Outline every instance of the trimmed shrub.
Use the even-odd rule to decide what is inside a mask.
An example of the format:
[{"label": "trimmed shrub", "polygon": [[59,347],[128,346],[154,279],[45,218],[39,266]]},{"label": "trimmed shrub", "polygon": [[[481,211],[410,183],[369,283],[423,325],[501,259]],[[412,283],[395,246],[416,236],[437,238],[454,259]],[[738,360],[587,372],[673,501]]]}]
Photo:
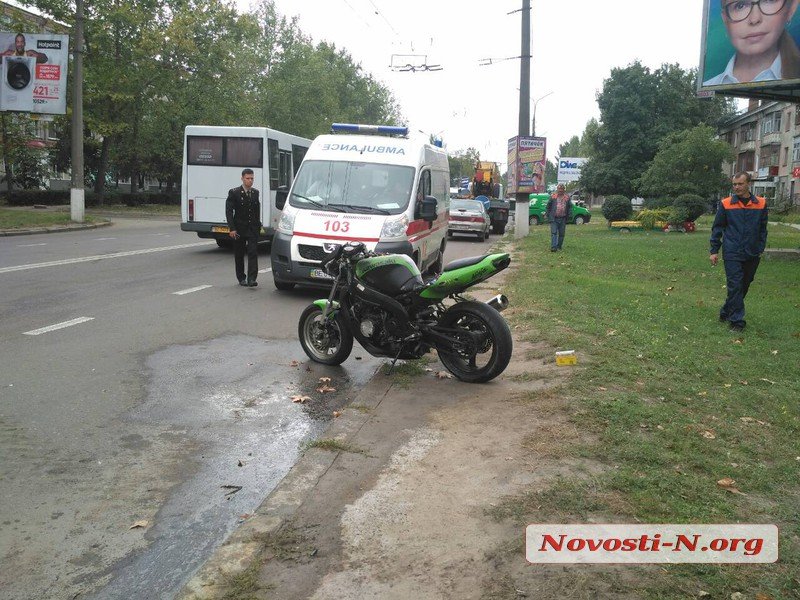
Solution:
[{"label": "trimmed shrub", "polygon": [[669,209],[645,209],[637,213],[636,220],[642,223],[643,229],[656,229],[656,222],[668,222],[670,211]]},{"label": "trimmed shrub", "polygon": [[[70,191],[66,190],[61,191],[41,190],[15,190],[10,195],[5,191],[2,195],[3,201],[10,206],[22,206],[45,205],[49,206],[70,204]],[[118,193],[110,192],[103,195],[103,201],[105,205],[117,205],[124,204],[128,206],[136,206],[144,204],[173,205],[180,205],[180,193],[153,192],[133,194],[129,193]],[[96,207],[99,199],[95,193],[87,190],[84,195],[85,207]]]},{"label": "trimmed shrub", "polygon": [[643,203],[643,209],[667,209],[671,207],[673,203],[672,198],[665,196],[657,196],[659,197],[646,198]]},{"label": "trimmed shrub", "polygon": [[629,218],[633,214],[633,210],[631,200],[624,196],[620,195],[611,195],[606,198],[601,210],[603,215],[608,221],[625,220]]},{"label": "trimmed shrub", "polygon": [[695,194],[686,193],[677,197],[671,207],[676,211],[676,215],[684,215],[687,217],[681,222],[688,221],[694,221],[707,212],[708,206],[705,200],[701,197]]}]

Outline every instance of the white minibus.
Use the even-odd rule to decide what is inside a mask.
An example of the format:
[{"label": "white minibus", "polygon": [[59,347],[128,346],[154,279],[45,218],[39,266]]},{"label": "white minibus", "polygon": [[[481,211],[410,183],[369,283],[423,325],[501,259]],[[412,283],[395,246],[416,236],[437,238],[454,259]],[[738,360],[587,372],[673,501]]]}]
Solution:
[{"label": "white minibus", "polygon": [[221,247],[231,245],[225,211],[226,198],[230,189],[241,185],[241,172],[245,167],[254,170],[254,187],[259,190],[261,201],[262,240],[272,240],[290,186],[311,143],[309,139],[262,127],[191,126],[185,127],[182,184],[181,230],[196,232],[200,238],[214,238]]}]

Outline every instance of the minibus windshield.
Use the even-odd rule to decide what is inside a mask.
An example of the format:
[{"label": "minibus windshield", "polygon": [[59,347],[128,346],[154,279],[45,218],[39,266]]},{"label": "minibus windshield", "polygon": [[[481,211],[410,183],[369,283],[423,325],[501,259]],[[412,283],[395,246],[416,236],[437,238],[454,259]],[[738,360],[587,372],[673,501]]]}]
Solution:
[{"label": "minibus windshield", "polygon": [[414,167],[361,162],[305,160],[298,173],[288,200],[291,206],[298,208],[330,207],[338,211],[367,214],[402,214],[408,206],[414,180]]}]

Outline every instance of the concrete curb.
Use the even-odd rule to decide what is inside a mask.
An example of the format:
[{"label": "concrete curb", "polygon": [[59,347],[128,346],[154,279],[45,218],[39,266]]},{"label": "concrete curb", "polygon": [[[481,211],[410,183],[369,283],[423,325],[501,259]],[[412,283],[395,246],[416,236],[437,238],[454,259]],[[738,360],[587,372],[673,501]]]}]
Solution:
[{"label": "concrete curb", "polygon": [[[342,452],[310,448],[305,451],[282,481],[267,497],[252,516],[233,532],[192,577],[176,597],[180,600],[208,600],[222,597],[229,579],[245,572],[254,564],[266,548],[265,541],[269,535],[277,533],[294,515],[314,488],[327,472]],[[348,406],[355,404],[368,409],[363,411],[345,408],[342,415],[334,420],[324,434],[319,439],[332,439],[344,443],[353,438],[372,417],[371,413],[391,391],[394,380],[377,373]]]},{"label": "concrete curb", "polygon": [[105,222],[77,225],[63,225],[48,227],[44,227],[25,229],[14,229],[0,230],[0,236],[18,236],[39,234],[48,233],[58,233],[70,231],[79,231],[99,228],[114,225],[110,220]]}]

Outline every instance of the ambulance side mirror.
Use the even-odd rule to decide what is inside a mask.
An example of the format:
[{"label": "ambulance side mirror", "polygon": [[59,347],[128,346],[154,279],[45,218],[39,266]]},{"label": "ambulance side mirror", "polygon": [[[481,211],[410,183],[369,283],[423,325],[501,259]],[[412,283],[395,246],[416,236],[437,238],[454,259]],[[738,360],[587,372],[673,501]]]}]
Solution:
[{"label": "ambulance side mirror", "polygon": [[425,196],[419,209],[419,217],[424,220],[430,222],[435,221],[437,213],[437,199],[432,196]]}]

